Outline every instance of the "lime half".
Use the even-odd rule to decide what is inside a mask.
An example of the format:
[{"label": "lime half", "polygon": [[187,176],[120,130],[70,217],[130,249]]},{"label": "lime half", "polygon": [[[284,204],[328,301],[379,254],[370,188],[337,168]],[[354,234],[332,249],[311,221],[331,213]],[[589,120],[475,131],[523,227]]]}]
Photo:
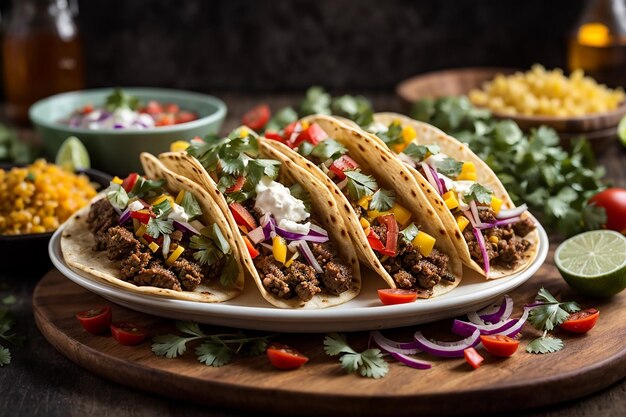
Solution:
[{"label": "lime half", "polygon": [[614,231],[604,230],[597,230],[580,234],[565,241],[557,248],[554,259],[557,267],[568,284],[583,294],[593,296],[609,296],[614,295],[626,288],[626,237]]},{"label": "lime half", "polygon": [[625,147],[626,145],[626,116],[624,116],[620,121],[618,125],[618,129],[617,131],[621,142]]},{"label": "lime half", "polygon": [[65,170],[74,171],[90,168],[90,158],[87,150],[80,140],[74,136],[70,136],[63,142],[56,155],[55,163],[60,166]]}]

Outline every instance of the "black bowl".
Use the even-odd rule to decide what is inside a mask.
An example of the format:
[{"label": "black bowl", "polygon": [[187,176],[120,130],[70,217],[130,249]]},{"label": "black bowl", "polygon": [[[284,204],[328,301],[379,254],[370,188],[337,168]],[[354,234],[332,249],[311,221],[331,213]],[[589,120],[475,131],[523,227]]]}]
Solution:
[{"label": "black bowl", "polygon": [[[48,244],[53,232],[41,233],[15,235],[0,235],[0,253],[2,253],[2,259],[8,260],[1,267],[2,272],[18,273],[22,271],[30,273],[35,272],[42,272],[51,268],[51,264],[48,254]],[[103,172],[92,169],[87,169],[79,172],[88,176],[92,182],[99,185],[99,190],[106,188],[109,184],[112,176]],[[0,169],[8,169],[18,166],[23,166],[23,164],[4,164],[0,163]]]}]

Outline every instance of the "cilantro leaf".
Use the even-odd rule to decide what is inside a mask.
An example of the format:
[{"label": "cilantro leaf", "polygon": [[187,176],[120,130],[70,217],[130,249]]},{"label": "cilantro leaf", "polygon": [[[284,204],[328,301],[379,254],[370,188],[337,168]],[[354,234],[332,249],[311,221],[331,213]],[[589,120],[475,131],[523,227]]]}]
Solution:
[{"label": "cilantro leaf", "polygon": [[546,336],[542,336],[530,342],[526,347],[526,351],[530,353],[541,354],[557,352],[563,348],[564,344],[562,340],[557,338]]},{"label": "cilantro leaf", "polygon": [[200,206],[198,202],[193,193],[186,191],[183,196],[181,203],[181,205],[188,216],[189,220],[192,220],[203,214]]},{"label": "cilantro leaf", "polygon": [[186,344],[191,341],[199,339],[196,337],[182,337],[172,334],[165,335],[160,335],[153,338],[153,342],[151,349],[154,354],[158,356],[164,356],[167,358],[175,358],[185,353],[186,351]]},{"label": "cilantro leaf", "polygon": [[292,196],[300,200],[304,203],[307,212],[311,212],[311,197],[308,191],[299,183],[294,183],[289,189]]},{"label": "cilantro leaf", "polygon": [[129,195],[129,197],[145,198],[155,196],[162,193],[162,189],[166,182],[166,179],[153,180],[149,179],[139,176]]},{"label": "cilantro leaf", "polygon": [[139,101],[137,97],[127,94],[123,90],[119,88],[115,88],[113,92],[106,98],[106,106],[107,110],[112,111],[118,108],[128,108],[132,110],[136,110],[139,106]]},{"label": "cilantro leaf", "polygon": [[204,332],[199,327],[198,323],[191,321],[177,321],[175,324],[177,329],[183,333],[191,335],[200,337],[205,336]]},{"label": "cilantro leaf", "polygon": [[305,157],[310,155],[315,147],[313,144],[307,141],[303,141],[305,142],[301,142],[298,146],[297,151],[300,155],[305,156]]},{"label": "cilantro leaf", "polygon": [[355,170],[348,170],[343,172],[348,179],[347,187],[349,195],[354,201],[358,201],[361,197],[373,194],[378,187],[376,180],[371,176],[367,175]]},{"label": "cilantro leaf", "polygon": [[278,176],[281,164],[280,161],[268,159],[253,159],[248,162],[246,182],[250,186],[256,187],[264,175],[273,180],[275,180]]},{"label": "cilantro leaf", "polygon": [[374,134],[379,138],[389,147],[393,145],[400,144],[404,143],[404,139],[402,135],[402,127],[399,123],[393,122],[388,126],[387,131],[381,131]]},{"label": "cilantro leaf", "polygon": [[11,354],[8,348],[7,348],[0,346],[0,367],[10,364],[11,360]]},{"label": "cilantro leaf", "polygon": [[448,157],[440,161],[436,161],[434,164],[436,169],[443,174],[449,177],[455,178],[462,172],[463,162],[455,160],[456,159]]},{"label": "cilantro leaf", "polygon": [[170,198],[165,198],[163,201],[158,204],[152,206],[153,211],[157,217],[158,218],[162,218],[162,217],[167,215],[172,209],[172,205],[169,199]]},{"label": "cilantro leaf", "polygon": [[482,204],[490,204],[491,202],[493,192],[480,184],[474,183],[470,188],[468,193],[464,195],[464,200],[468,202],[474,200]]},{"label": "cilantro leaf", "polygon": [[265,131],[270,131],[277,132],[282,130],[289,124],[298,120],[298,115],[296,111],[291,107],[285,107],[276,112],[265,127]]},{"label": "cilantro leaf", "polygon": [[121,186],[120,184],[114,183],[112,182],[108,188],[105,192],[106,197],[109,202],[112,206],[117,208],[121,210],[125,209],[129,201],[129,197],[125,190]]},{"label": "cilantro leaf", "polygon": [[322,161],[325,161],[331,158],[335,159],[347,152],[347,149],[340,143],[333,139],[329,138],[317,144],[311,151],[310,154],[317,157]]},{"label": "cilantro leaf", "polygon": [[543,287],[541,287],[538,292],[537,296],[535,298],[536,302],[537,301],[548,303],[558,303],[558,300],[547,290]]},{"label": "cilantro leaf", "polygon": [[11,295],[7,296],[2,299],[2,303],[5,305],[11,305],[16,303],[17,301],[16,297],[14,295]]},{"label": "cilantro leaf", "polygon": [[440,147],[437,145],[419,145],[414,142],[410,142],[407,146],[402,152],[416,162],[421,162],[425,159],[428,154],[433,155],[440,153]]},{"label": "cilantro leaf", "polygon": [[593,230],[602,228],[607,222],[607,217],[606,210],[602,207],[597,206],[593,204],[587,204],[582,207],[582,218],[585,228],[589,230]]},{"label": "cilantro leaf", "polygon": [[400,231],[400,234],[405,241],[410,242],[412,242],[415,238],[419,232],[419,227],[414,224],[413,222],[407,226],[404,230]]},{"label": "cilantro leaf", "polygon": [[257,356],[263,354],[266,350],[268,343],[265,338],[258,338],[260,339],[252,340],[245,344],[239,352],[240,353],[246,356]]},{"label": "cilantro leaf", "polygon": [[395,203],[396,195],[395,191],[379,188],[373,195],[370,204],[370,208],[374,210],[381,211],[386,211],[391,209]]},{"label": "cilantro leaf", "polygon": [[548,291],[542,287],[538,292],[536,299],[540,304],[536,306],[530,311],[528,320],[533,326],[539,330],[550,331],[564,322],[569,316],[569,314],[580,310],[580,306],[574,302],[560,302]]},{"label": "cilantro leaf", "polygon": [[147,225],[146,232],[152,237],[156,239],[160,234],[167,235],[171,234],[174,231],[173,220],[156,218],[151,218]]},{"label": "cilantro leaf", "polygon": [[237,277],[239,273],[239,264],[234,256],[228,253],[220,278],[220,283],[226,287],[230,287],[235,284]]},{"label": "cilantro leaf", "polygon": [[382,352],[378,349],[368,349],[361,353],[362,365],[359,370],[360,374],[363,376],[372,378],[377,379],[384,377],[387,373],[389,369],[388,363],[383,359]]},{"label": "cilantro leaf", "polygon": [[329,94],[325,92],[323,88],[317,86],[313,86],[306,91],[304,100],[300,103],[300,116],[305,116],[313,114],[331,114],[330,110],[331,98]]},{"label": "cilantro leaf", "polygon": [[209,238],[215,243],[217,247],[223,254],[227,254],[231,252],[230,244],[229,243],[224,236],[221,230],[217,224],[213,223],[212,225],[206,228],[202,229],[201,234]]},{"label": "cilantro leaf", "polygon": [[358,371],[363,364],[362,357],[359,353],[348,353],[343,355],[339,358],[342,368],[344,368],[346,372],[350,373]]},{"label": "cilantro leaf", "polygon": [[353,121],[362,127],[370,125],[373,121],[373,109],[371,103],[365,97],[345,95],[332,99],[331,110],[333,114],[345,117]]},{"label": "cilantro leaf", "polygon": [[348,344],[347,339],[345,335],[336,333],[332,333],[325,336],[324,343],[324,352],[330,356],[334,356],[338,355],[342,353],[357,353]]},{"label": "cilantro leaf", "polygon": [[222,343],[215,342],[210,340],[211,341],[206,341],[196,348],[195,352],[198,357],[198,360],[208,366],[219,367],[227,364],[232,361],[233,355],[233,351],[227,346]]},{"label": "cilantro leaf", "polygon": [[345,335],[334,333],[325,336],[324,343],[324,352],[330,356],[334,356],[341,355],[339,359],[342,367],[349,373],[358,371],[363,376],[377,379],[383,377],[387,374],[389,368],[387,362],[383,359],[382,352],[378,349],[368,349],[360,353],[356,352],[348,343]]}]

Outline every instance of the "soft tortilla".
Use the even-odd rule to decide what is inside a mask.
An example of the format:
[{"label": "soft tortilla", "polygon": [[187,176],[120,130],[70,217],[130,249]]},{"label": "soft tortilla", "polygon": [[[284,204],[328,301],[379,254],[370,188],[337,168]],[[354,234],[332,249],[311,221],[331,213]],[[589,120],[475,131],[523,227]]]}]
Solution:
[{"label": "soft tortilla", "polygon": [[[76,213],[65,223],[61,239],[61,249],[66,263],[73,269],[82,273],[86,273],[91,277],[131,292],[182,300],[213,303],[226,301],[233,298],[242,292],[244,284],[244,270],[240,266],[238,275],[234,286],[227,288],[223,287],[218,281],[199,285],[194,291],[177,291],[149,286],[138,286],[120,279],[120,261],[107,259],[106,251],[93,251],[95,243],[92,233],[88,229],[86,220],[91,206],[87,206]],[[240,265],[242,261],[240,249],[236,244],[231,230],[224,216],[208,194],[201,187],[189,180],[168,170],[153,156],[146,153],[141,153],[141,160],[146,176],[150,178],[163,178],[167,180],[167,188],[174,195],[183,190],[190,192],[195,196],[203,211],[203,223],[208,225],[213,223],[217,224],[230,245],[234,255]],[[101,193],[92,203],[104,197]]]},{"label": "soft tortilla", "polygon": [[[343,243],[348,236],[348,230],[338,210],[330,191],[304,170],[290,161],[283,161],[279,158],[280,154],[260,140],[259,145],[260,157],[281,160],[282,164],[278,181],[286,185],[298,183],[310,193],[312,206],[312,214],[328,232],[331,241],[345,264],[351,266],[353,275],[353,283],[350,289],[338,295],[330,294],[324,291],[315,295],[311,300],[305,302],[295,297],[291,299],[283,299],[276,296],[264,287],[260,276],[245,246],[242,236],[238,233],[234,233],[235,239],[243,246],[244,262],[258,287],[264,299],[277,307],[286,308],[316,309],[329,307],[345,303],[358,295],[361,287],[361,278],[358,257],[353,247]],[[208,191],[227,219],[232,230],[238,231],[239,229],[228,207],[226,200],[202,165],[194,158],[184,152],[167,152],[159,155],[159,159],[170,169],[195,181]]]},{"label": "soft tortilla", "polygon": [[[434,144],[439,146],[442,152],[458,160],[473,162],[477,169],[477,182],[492,189],[497,197],[503,200],[503,208],[513,208],[514,204],[502,183],[488,165],[469,149],[468,145],[461,142],[433,126],[396,113],[376,113],[373,120],[386,126],[396,120],[400,122],[402,126],[409,125],[413,127],[417,134],[417,141],[421,144]],[[430,183],[415,169],[409,166],[404,166],[413,174],[430,203],[445,225],[449,235],[456,248],[464,264],[485,276],[484,268],[471,258],[468,245],[463,236],[452,213],[446,206],[442,198]],[[539,237],[538,231],[534,230],[524,238],[532,244],[524,254],[524,259],[514,269],[509,269],[496,265],[490,267],[489,279],[501,278],[521,271],[530,265],[537,256]],[[382,146],[387,146],[375,134],[369,134],[372,138],[377,140]],[[528,211],[522,214],[522,218],[531,218],[536,222]]]},{"label": "soft tortilla", "polygon": [[[417,224],[427,233],[436,238],[436,248],[449,256],[449,271],[456,278],[454,283],[436,285],[433,289],[433,297],[447,293],[458,285],[462,277],[462,264],[442,222],[435,213],[413,177],[406,169],[388,150],[359,129],[355,129],[332,117],[319,115],[304,118],[310,123],[317,123],[331,137],[347,148],[351,157],[368,172],[374,176],[381,187],[395,190],[398,203],[410,210]],[[284,161],[292,160],[305,169],[326,186],[332,193],[349,228],[350,235],[361,260],[374,271],[380,275],[391,288],[397,288],[394,280],[385,269],[371,248],[354,209],[346,197],[331,179],[316,166],[293,150],[279,142],[265,139],[264,143],[282,153]]]}]

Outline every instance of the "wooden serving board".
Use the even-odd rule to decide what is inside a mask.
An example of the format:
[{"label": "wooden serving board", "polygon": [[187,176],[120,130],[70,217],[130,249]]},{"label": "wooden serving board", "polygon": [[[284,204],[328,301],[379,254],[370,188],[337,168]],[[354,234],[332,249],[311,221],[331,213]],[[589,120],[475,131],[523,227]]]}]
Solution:
[{"label": "wooden serving board", "polygon": [[[596,307],[602,312],[596,328],[586,335],[573,335],[557,330],[554,334],[564,340],[565,348],[560,352],[544,355],[535,355],[524,352],[526,344],[540,334],[528,325],[524,327],[519,351],[511,358],[497,358],[479,349],[486,361],[475,371],[462,359],[438,359],[425,354],[420,357],[433,363],[431,370],[415,370],[394,362],[387,376],[378,381],[343,372],[336,359],[323,354],[323,334],[295,335],[279,335],[276,340],[292,346],[309,356],[310,362],[300,369],[291,371],[274,370],[264,355],[252,358],[237,358],[230,364],[220,368],[208,367],[197,361],[191,344],[183,357],[175,359],[158,358],[150,351],[150,340],[136,347],[120,346],[111,336],[93,336],[85,332],[74,317],[76,312],[110,303],[73,283],[54,269],[42,278],[33,295],[33,308],[38,327],[49,342],[60,352],[79,365],[103,377],[127,386],[182,400],[205,404],[212,407],[288,415],[380,415],[393,416],[432,413],[447,415],[518,410],[574,399],[604,388],[626,377],[626,292],[610,299],[583,299],[566,285],[553,265],[547,263],[525,284],[511,294],[517,304],[512,317],[520,317],[522,304],[532,301],[539,287],[546,286],[558,299],[579,301],[583,308]],[[153,334],[165,334],[175,330],[171,321],[112,305],[115,320],[130,320],[151,329]],[[420,326],[427,337],[439,338],[450,337],[451,320]],[[348,333],[348,340],[356,349],[366,349],[368,333]],[[416,328],[404,328],[384,332],[388,337],[409,341]],[[207,333],[220,330],[206,327]]]}]

